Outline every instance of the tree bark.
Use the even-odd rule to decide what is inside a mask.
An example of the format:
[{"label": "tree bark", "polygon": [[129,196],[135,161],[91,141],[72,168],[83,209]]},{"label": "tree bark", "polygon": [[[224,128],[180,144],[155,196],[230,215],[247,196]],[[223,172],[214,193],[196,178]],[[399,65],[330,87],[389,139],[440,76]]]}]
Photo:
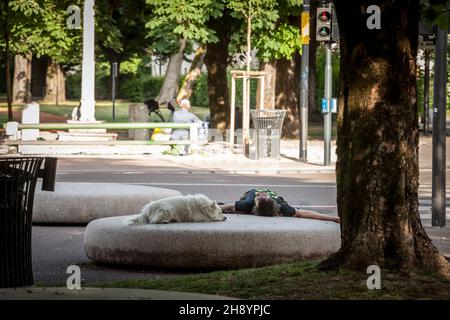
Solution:
[{"label": "tree bark", "polygon": [[46,75],[46,80],[45,95],[43,101],[47,103],[55,103],[57,106],[60,102],[64,102],[66,100],[65,93],[65,78],[64,73],[60,65],[53,60],[54,59],[49,58],[48,63]]},{"label": "tree bark", "polygon": [[185,47],[187,42],[186,39],[179,39],[179,50],[175,53],[170,56],[168,65],[166,73],[163,84],[161,88],[158,97],[155,99],[161,104],[165,104],[169,102],[174,99],[177,95],[179,86],[180,75],[180,71],[183,60]]},{"label": "tree bark", "polygon": [[277,61],[276,66],[275,106],[275,109],[287,110],[283,126],[282,136],[286,138],[298,138],[299,130],[299,120],[298,109],[300,85],[299,78],[301,62],[300,60],[300,56],[296,51],[291,60],[281,59]]},{"label": "tree bark", "polygon": [[10,39],[11,33],[10,35],[9,25],[7,17],[9,7],[5,1],[4,5],[6,14],[5,23],[5,27],[4,31],[5,35],[5,62],[6,84],[7,97],[8,117],[8,121],[14,121],[12,106],[12,94],[11,71],[11,60],[10,43]]},{"label": "tree bark", "polygon": [[335,4],[341,36],[341,55],[337,149],[338,160],[336,165],[338,213],[341,219],[341,249],[321,264],[321,268],[330,269],[346,268],[364,270],[370,265],[405,271],[416,269],[445,273],[449,271],[448,263],[431,242],[422,226],[418,210],[418,126],[416,80],[416,62],[418,35],[419,0],[381,0],[382,29],[369,30],[366,26],[366,20],[363,14],[371,1],[337,0]]},{"label": "tree bark", "polygon": [[33,54],[29,53],[25,55],[15,55],[15,59],[13,84],[13,103],[27,103],[31,102],[31,67],[32,55]]},{"label": "tree bark", "polygon": [[[264,63],[261,64],[261,71],[266,72],[264,83],[264,99],[263,104],[265,109],[275,109],[275,97],[276,75],[277,70],[276,67],[276,61]],[[260,106],[260,92],[261,88],[258,84],[256,95],[256,106]]]},{"label": "tree bark", "polygon": [[204,59],[206,52],[206,46],[202,45],[197,49],[193,60],[191,64],[190,69],[185,78],[182,86],[177,96],[177,100],[179,101],[183,99],[189,99],[192,95],[195,83],[198,78],[201,74],[201,71],[204,63]]},{"label": "tree bark", "polygon": [[205,65],[207,66],[208,74],[208,93],[211,117],[212,127],[222,131],[226,130],[228,122],[230,110],[227,77],[227,70],[229,55],[229,45],[233,28],[233,23],[224,21],[231,20],[231,18],[227,15],[219,19],[209,20],[208,27],[215,31],[219,40],[217,43],[207,43],[207,52],[205,56]]},{"label": "tree bark", "polygon": [[32,62],[32,74],[31,91],[32,97],[39,97],[39,99],[43,99],[45,95],[45,89],[46,77],[48,61],[48,57],[41,57],[39,58],[33,57]]},{"label": "tree bark", "polygon": [[61,103],[66,101],[66,83],[65,74],[63,68],[58,64],[59,75],[58,76],[58,95],[57,104]]}]

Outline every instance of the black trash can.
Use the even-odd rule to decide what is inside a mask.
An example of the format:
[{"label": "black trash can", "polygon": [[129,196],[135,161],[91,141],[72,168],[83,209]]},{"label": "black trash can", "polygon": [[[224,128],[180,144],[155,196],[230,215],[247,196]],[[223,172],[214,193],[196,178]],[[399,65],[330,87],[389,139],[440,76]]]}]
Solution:
[{"label": "black trash can", "polygon": [[36,183],[43,158],[33,157],[13,158],[10,157],[6,158],[0,158],[0,288],[9,288],[33,285],[31,239],[32,217],[33,202]]}]

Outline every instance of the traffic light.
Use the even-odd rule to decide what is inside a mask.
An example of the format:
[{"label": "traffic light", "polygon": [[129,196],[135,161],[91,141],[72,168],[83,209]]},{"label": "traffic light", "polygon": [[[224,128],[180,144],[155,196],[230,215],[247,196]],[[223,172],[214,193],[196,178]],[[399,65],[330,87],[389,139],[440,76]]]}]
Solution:
[{"label": "traffic light", "polygon": [[331,41],[332,33],[332,23],[331,25],[332,17],[332,8],[326,7],[320,7],[318,8],[317,9],[317,21],[316,36],[316,40],[322,42]]}]

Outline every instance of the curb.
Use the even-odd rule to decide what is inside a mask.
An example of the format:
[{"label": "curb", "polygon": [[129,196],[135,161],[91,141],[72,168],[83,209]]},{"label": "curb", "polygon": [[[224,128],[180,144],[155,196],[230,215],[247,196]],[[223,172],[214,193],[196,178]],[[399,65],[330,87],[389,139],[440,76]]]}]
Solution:
[{"label": "curb", "polygon": [[24,287],[20,288],[0,289],[0,300],[237,300],[236,298],[196,293],[156,290],[116,288],[94,288],[90,287],[78,289],[70,289],[63,287]]}]

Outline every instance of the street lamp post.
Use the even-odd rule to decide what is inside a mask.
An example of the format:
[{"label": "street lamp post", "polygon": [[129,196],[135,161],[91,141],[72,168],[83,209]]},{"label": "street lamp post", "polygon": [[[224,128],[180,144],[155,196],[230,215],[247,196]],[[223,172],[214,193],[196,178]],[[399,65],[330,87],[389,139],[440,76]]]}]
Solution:
[{"label": "street lamp post", "polygon": [[432,226],[444,227],[446,224],[446,179],[445,175],[446,161],[446,97],[447,89],[446,85],[447,79],[446,67],[447,61],[447,30],[437,28],[436,33],[435,59],[434,72],[433,127],[433,142],[432,189]]}]

